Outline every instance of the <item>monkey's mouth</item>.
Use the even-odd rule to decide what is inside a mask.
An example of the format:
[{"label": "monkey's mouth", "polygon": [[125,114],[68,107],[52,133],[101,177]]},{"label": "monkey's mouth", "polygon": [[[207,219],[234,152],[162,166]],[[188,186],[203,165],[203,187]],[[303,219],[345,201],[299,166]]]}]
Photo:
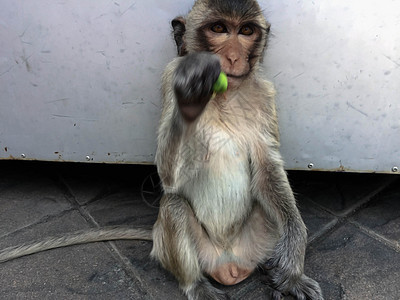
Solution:
[{"label": "monkey's mouth", "polygon": [[239,75],[230,74],[226,74],[228,78],[239,79],[241,79],[247,77],[248,73]]}]

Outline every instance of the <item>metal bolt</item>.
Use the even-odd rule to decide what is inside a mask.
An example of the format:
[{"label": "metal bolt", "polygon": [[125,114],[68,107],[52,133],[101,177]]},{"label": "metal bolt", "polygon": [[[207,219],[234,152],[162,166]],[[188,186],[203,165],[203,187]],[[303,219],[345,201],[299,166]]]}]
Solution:
[{"label": "metal bolt", "polygon": [[25,159],[26,157],[26,156],[23,152],[21,155],[21,158]]},{"label": "metal bolt", "polygon": [[313,169],[314,165],[313,163],[309,163],[308,166],[309,169]]},{"label": "metal bolt", "polygon": [[392,172],[398,172],[399,170],[400,169],[396,166],[395,165],[392,169]]},{"label": "metal bolt", "polygon": [[90,156],[86,156],[86,160],[89,161],[91,160],[91,157]]}]

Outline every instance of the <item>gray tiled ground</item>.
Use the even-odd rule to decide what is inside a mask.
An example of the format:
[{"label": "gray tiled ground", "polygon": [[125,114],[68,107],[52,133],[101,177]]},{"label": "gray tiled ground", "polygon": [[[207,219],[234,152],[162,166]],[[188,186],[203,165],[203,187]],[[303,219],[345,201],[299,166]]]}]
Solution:
[{"label": "gray tiled ground", "polygon": [[[289,172],[290,180],[297,195],[301,212],[309,230],[309,245],[305,264],[306,273],[320,282],[326,299],[400,299],[400,176],[390,175],[299,172]],[[0,249],[26,241],[91,227],[122,224],[135,225],[152,225],[157,217],[157,209],[146,204],[142,199],[141,186],[146,176],[154,171],[153,167],[4,161],[0,161]],[[117,241],[112,242],[88,244],[53,250],[17,259],[0,265],[0,299],[183,299],[173,277],[148,258],[152,243],[141,241]],[[234,287],[221,287],[230,294],[233,299],[267,299],[267,286],[263,284],[259,274],[253,274],[249,279]],[[157,194],[145,193],[145,199],[150,203],[154,202]],[[146,181],[146,192],[152,192],[151,181]]]}]

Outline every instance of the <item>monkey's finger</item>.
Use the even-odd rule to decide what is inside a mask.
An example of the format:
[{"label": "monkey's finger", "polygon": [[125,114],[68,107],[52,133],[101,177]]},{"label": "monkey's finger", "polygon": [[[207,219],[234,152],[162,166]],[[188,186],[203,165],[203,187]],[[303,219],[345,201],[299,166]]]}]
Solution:
[{"label": "monkey's finger", "polygon": [[278,266],[278,262],[274,259],[272,258],[268,260],[263,264],[262,263],[262,268],[266,270],[271,270],[277,267]]},{"label": "monkey's finger", "polygon": [[283,299],[283,297],[282,293],[276,290],[273,290],[271,295],[272,299],[273,300],[279,300]]}]

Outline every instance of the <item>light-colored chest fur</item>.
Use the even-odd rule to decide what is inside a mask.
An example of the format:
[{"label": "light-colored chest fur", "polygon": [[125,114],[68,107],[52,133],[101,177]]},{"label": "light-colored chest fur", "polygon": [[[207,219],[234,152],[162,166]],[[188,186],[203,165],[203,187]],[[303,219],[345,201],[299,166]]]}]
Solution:
[{"label": "light-colored chest fur", "polygon": [[[248,150],[251,145],[252,136],[257,129],[252,126],[253,122],[250,108],[239,102],[241,98],[234,98],[229,102],[219,102],[215,99],[211,100],[201,118],[194,124],[187,128],[179,149],[179,155],[184,159],[177,167],[175,175],[176,181],[176,186],[190,203],[197,218],[205,228],[216,234],[226,236],[234,233],[235,224],[243,222],[250,212],[252,207],[250,191],[250,168],[248,156]],[[224,101],[223,97],[218,101]]]}]

